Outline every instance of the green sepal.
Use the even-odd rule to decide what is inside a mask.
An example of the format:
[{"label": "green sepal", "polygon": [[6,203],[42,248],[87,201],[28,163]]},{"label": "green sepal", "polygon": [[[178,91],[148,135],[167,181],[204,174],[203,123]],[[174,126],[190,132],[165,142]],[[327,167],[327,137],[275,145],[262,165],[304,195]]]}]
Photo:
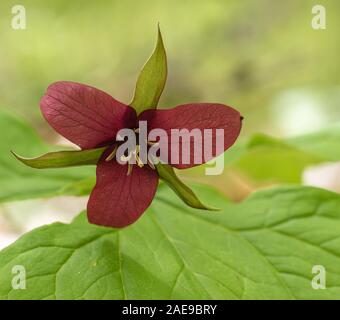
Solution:
[{"label": "green sepal", "polygon": [[11,151],[14,156],[20,161],[26,165],[33,168],[39,169],[60,168],[77,166],[90,165],[96,165],[102,154],[107,147],[93,149],[76,151],[66,151],[50,152],[35,158],[27,158],[20,156],[13,151]]},{"label": "green sepal", "polygon": [[161,33],[158,26],[158,37],[157,41],[156,46],[152,54],[143,67],[137,81],[134,93],[134,96],[130,104],[136,111],[138,115],[145,110],[150,109],[155,109],[157,105],[164,88],[166,82],[167,76],[167,59],[163,41]]},{"label": "green sepal", "polygon": [[202,203],[191,189],[178,178],[174,170],[171,166],[166,164],[159,163],[155,166],[160,177],[176,194],[181,200],[189,206],[193,208],[199,209],[216,211],[221,209],[208,206]]}]

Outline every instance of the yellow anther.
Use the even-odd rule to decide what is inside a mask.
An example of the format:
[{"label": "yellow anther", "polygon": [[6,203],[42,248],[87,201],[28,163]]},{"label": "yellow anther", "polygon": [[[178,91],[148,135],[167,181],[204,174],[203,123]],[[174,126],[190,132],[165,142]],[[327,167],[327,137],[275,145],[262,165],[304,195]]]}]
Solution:
[{"label": "yellow anther", "polygon": [[132,172],[133,165],[129,163],[128,162],[128,167],[127,176],[129,176]]},{"label": "yellow anther", "polygon": [[116,144],[113,150],[105,160],[105,161],[109,161],[113,159],[115,157],[118,147],[118,145]]},{"label": "yellow anther", "polygon": [[144,165],[144,164],[140,158],[138,154],[136,154],[136,160],[137,164],[141,169]]},{"label": "yellow anther", "polygon": [[138,145],[136,146],[135,155],[136,161],[138,166],[141,168],[145,165],[144,164],[141,159],[139,155],[140,153],[140,145]]}]

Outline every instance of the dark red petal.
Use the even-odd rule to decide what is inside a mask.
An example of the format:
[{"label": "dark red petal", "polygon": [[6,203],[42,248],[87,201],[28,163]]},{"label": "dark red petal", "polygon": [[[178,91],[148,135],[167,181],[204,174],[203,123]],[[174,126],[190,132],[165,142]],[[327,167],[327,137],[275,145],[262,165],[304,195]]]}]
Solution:
[{"label": "dark red petal", "polygon": [[127,177],[127,165],[120,165],[115,159],[108,162],[104,161],[108,153],[104,153],[104,157],[100,161],[97,167],[97,182],[95,187],[92,192],[87,206],[89,222],[94,224],[118,228],[127,226],[137,220],[148,207],[151,203],[157,190],[158,182],[158,174],[148,166],[141,168],[134,164],[131,174]]},{"label": "dark red petal", "polygon": [[40,104],[42,112],[45,118],[56,131],[72,142],[84,149],[89,149],[106,143],[110,141],[115,140],[116,134],[121,128],[129,128],[135,126],[136,116],[134,109],[116,100],[104,92],[95,88],[83,84],[62,81],[54,83],[48,87],[47,91],[41,100]]},{"label": "dark red petal", "polygon": [[[224,151],[233,145],[237,138],[241,130],[242,120],[239,112],[231,107],[222,104],[204,103],[198,103],[196,104],[188,104],[178,106],[172,109],[156,110],[147,110],[139,116],[139,120],[143,120],[147,121],[148,131],[157,128],[161,128],[165,130],[169,138],[168,149],[168,158],[162,160],[179,169],[183,169],[192,167],[199,164],[194,164],[194,144],[192,139],[189,145],[182,153],[182,141],[177,145],[171,145],[170,138],[171,129],[188,129],[189,131],[193,129],[212,129],[212,139],[203,143],[203,148],[202,155],[204,155],[204,148],[212,148],[211,157],[201,158],[201,163],[209,161],[223,152],[216,153],[216,129],[224,129]],[[178,149],[180,164],[171,163],[170,153],[173,146],[173,152]],[[190,151],[189,164],[182,163],[183,156]]]}]

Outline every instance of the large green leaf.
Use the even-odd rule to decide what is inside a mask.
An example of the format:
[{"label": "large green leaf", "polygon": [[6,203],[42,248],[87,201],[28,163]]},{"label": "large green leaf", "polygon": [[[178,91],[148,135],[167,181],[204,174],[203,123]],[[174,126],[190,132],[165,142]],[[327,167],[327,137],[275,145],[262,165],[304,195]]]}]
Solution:
[{"label": "large green leaf", "polygon": [[167,76],[167,59],[161,33],[158,27],[158,38],[156,46],[152,54],[144,66],[137,80],[136,86],[133,99],[130,105],[134,107],[138,114],[145,110],[149,109],[153,109],[157,107],[158,102],[163,90],[166,82]]},{"label": "large green leaf", "polygon": [[[83,214],[70,225],[57,223],[37,229],[27,234],[0,253],[0,298],[8,299],[177,299],[339,299],[340,292],[340,195],[319,189],[291,187],[258,192],[240,204],[230,204],[213,190],[199,187],[199,192],[216,205],[223,208],[222,212],[208,214],[204,211],[193,210],[179,202],[166,188],[161,188],[151,207],[138,222],[128,227],[118,230],[89,225]],[[13,265],[22,265],[27,269],[26,290],[13,290],[11,286]],[[314,290],[310,282],[314,276],[311,269],[316,265],[322,265],[326,270],[326,290]]]},{"label": "large green leaf", "polygon": [[13,149],[20,154],[24,154],[28,156],[33,156],[51,151],[51,147],[47,146],[28,125],[19,119],[1,110],[0,111],[0,126],[5,135],[0,141],[0,202],[50,196],[64,194],[64,190],[71,194],[78,194],[79,190],[74,184],[78,185],[81,181],[86,180],[95,175],[95,167],[84,167],[75,169],[69,168],[54,170],[43,171],[28,168],[17,160],[11,153]]}]

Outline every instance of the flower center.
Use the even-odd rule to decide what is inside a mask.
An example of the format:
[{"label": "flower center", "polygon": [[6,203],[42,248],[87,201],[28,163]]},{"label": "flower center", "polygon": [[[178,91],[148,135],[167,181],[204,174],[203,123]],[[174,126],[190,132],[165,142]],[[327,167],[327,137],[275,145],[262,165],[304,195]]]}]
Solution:
[{"label": "flower center", "polygon": [[122,163],[123,162],[130,162],[131,160],[135,160],[136,164],[141,168],[145,165],[144,164],[141,159],[140,154],[140,145],[136,145],[136,148],[127,155],[121,155],[120,159]]},{"label": "flower center", "polygon": [[[151,160],[146,152],[147,163],[143,163],[141,155],[141,145],[140,141],[139,128],[133,130],[135,135],[136,147],[132,150],[125,150],[125,154],[119,156],[120,163],[124,163],[128,164],[127,175],[131,174],[133,168],[133,164],[137,164],[139,168],[143,168],[147,164],[151,169],[156,170],[152,160]],[[106,157],[105,161],[110,161],[116,157],[119,146],[125,142],[123,141],[116,141],[113,149],[111,153]],[[148,141],[146,140],[144,144],[148,150],[150,146],[151,146],[157,143],[156,141]]]}]

